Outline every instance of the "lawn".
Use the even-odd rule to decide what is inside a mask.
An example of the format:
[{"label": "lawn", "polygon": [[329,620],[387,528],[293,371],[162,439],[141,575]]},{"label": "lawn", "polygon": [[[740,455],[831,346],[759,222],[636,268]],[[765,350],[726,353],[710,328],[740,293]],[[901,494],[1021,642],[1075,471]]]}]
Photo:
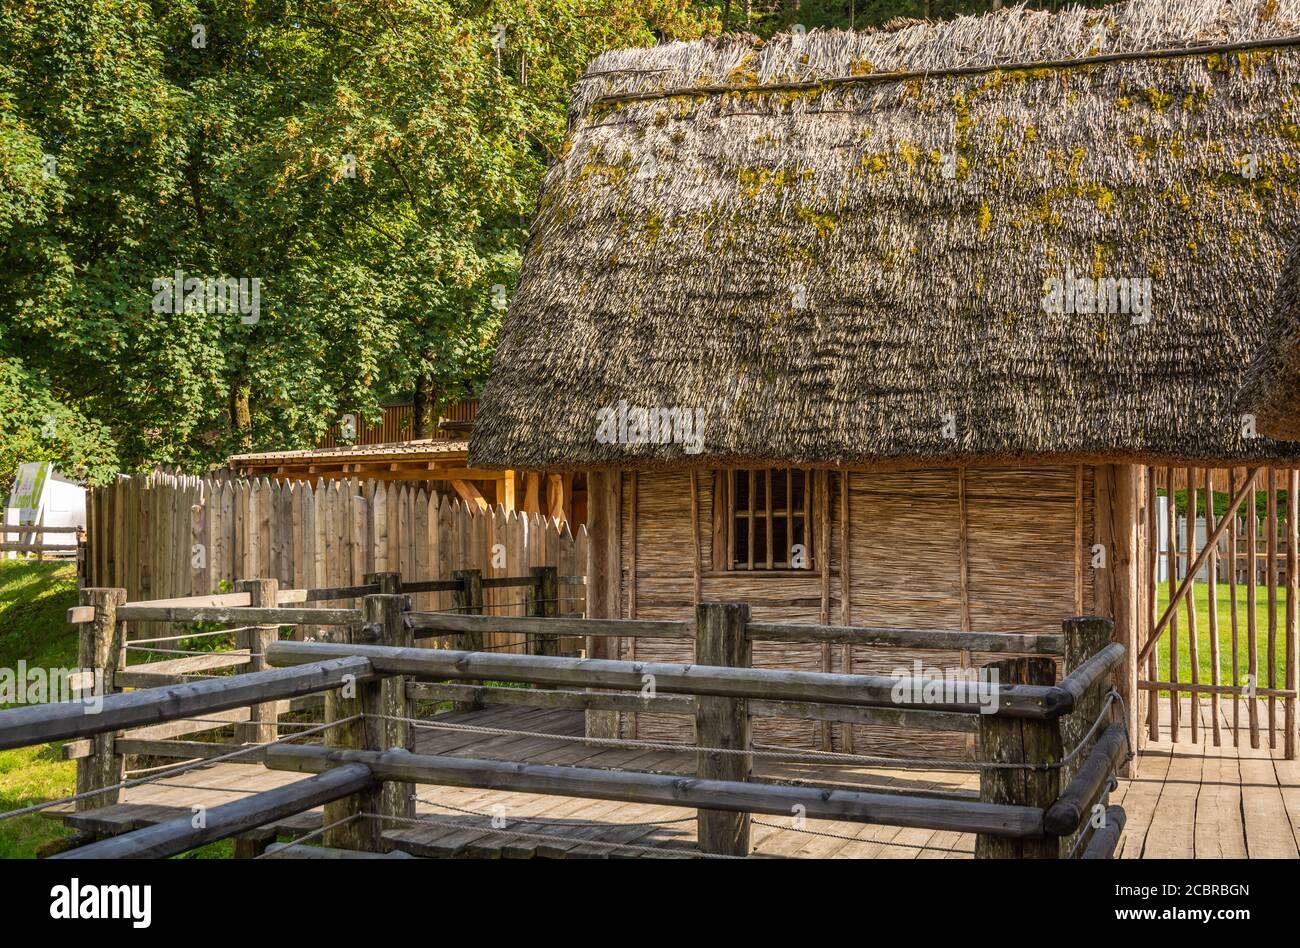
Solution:
[{"label": "lawn", "polygon": [[[1211,682],[1211,663],[1208,591],[1206,584],[1198,581],[1195,586],[1195,598],[1199,679],[1202,684]],[[1232,684],[1231,610],[1229,586],[1221,581],[1216,589],[1220,658],[1220,683]],[[1256,590],[1255,610],[1257,642],[1258,687],[1268,687],[1268,607],[1267,590],[1261,587]],[[1237,593],[1239,679],[1247,673],[1249,658],[1247,633],[1248,599],[1244,584],[1238,584]],[[1176,612],[1179,653],[1179,681],[1191,681],[1191,662],[1189,646],[1187,608],[1184,600]],[[1279,590],[1277,605],[1277,623],[1276,654],[1278,687],[1283,687],[1285,680],[1285,623],[1286,609],[1285,590]],[[1161,680],[1169,680],[1169,631],[1165,631],[1160,644],[1159,668]],[[1168,588],[1161,584],[1157,608],[1161,615],[1168,602]]]},{"label": "lawn", "polygon": [[[77,603],[75,566],[61,563],[38,563],[28,560],[0,560],[0,668],[15,668],[20,658],[30,666],[71,668],[77,663],[77,631],[66,623],[66,610]],[[61,743],[0,751],[0,812],[67,796],[75,791],[76,762],[61,760]],[[0,858],[32,858],[68,834],[59,821],[37,814],[0,821]],[[189,853],[181,858],[222,858],[231,855],[232,843],[222,840]]]},{"label": "lawn", "polygon": [[[66,623],[66,609],[77,604],[75,566],[61,563],[38,563],[21,560],[0,560],[0,667],[15,668],[21,658],[30,666],[72,667],[77,661],[77,638],[75,628]],[[75,762],[61,760],[58,745],[43,745],[0,752],[0,812],[69,795],[75,788]],[[35,814],[0,822],[0,858],[30,858],[37,854],[38,849],[67,835],[60,822]]]}]

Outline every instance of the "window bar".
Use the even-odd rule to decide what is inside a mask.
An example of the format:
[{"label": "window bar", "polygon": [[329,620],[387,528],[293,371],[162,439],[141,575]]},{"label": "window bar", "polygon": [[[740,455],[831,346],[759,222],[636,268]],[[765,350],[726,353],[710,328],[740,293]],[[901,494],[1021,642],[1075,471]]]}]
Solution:
[{"label": "window bar", "polygon": [[736,531],[735,490],[735,480],[738,473],[733,470],[727,472],[727,476],[722,480],[726,481],[729,496],[725,499],[726,505],[724,509],[727,513],[726,522],[726,569],[735,570],[735,553],[734,544]]},{"label": "window bar", "polygon": [[756,478],[754,469],[749,469],[748,474],[748,535],[747,568],[753,571],[754,561],[755,516],[754,518]]},{"label": "window bar", "polygon": [[772,494],[772,468],[767,468],[764,473],[765,479],[765,514],[766,536],[766,565],[769,570],[773,568],[774,563],[773,550],[773,512],[774,508]]},{"label": "window bar", "polygon": [[786,468],[786,515],[787,519],[786,548],[784,555],[785,560],[788,565],[793,566],[794,524],[793,468]]}]

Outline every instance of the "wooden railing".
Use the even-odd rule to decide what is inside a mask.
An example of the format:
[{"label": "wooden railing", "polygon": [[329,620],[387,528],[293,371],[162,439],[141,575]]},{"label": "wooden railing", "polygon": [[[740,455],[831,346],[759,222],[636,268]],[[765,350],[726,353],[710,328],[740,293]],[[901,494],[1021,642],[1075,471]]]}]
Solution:
[{"label": "wooden railing", "polygon": [[[0,524],[0,553],[34,554],[41,561],[47,554],[59,558],[76,558],[79,562],[84,556],[86,536],[83,526],[46,526],[42,524]],[[15,535],[19,536],[17,540],[7,539]]]},{"label": "wooden railing", "polygon": [[[82,623],[83,663],[112,669],[104,682],[111,693],[123,684],[113,658],[120,653],[122,622],[135,618],[237,622],[252,630],[242,668],[257,656],[266,667],[232,676],[105,695],[97,714],[77,702],[0,711],[0,749],[71,738],[89,739],[90,749],[78,762],[78,806],[101,806],[117,800],[124,750],[159,753],[116,732],[240,708],[250,708],[248,743],[218,750],[217,756],[246,756],[274,769],[312,774],[311,778],[210,809],[201,829],[186,816],[70,851],[65,857],[167,856],[324,804],[324,845],[345,850],[381,852],[385,822],[414,820],[413,784],[433,784],[697,808],[699,850],[708,855],[747,856],[751,814],[788,815],[799,807],[809,817],[977,834],[976,857],[1110,857],[1122,830],[1123,811],[1106,803],[1113,776],[1129,745],[1122,720],[1108,725],[1111,679],[1124,654],[1105,618],[1066,619],[1061,636],[1020,636],[1004,644],[1046,656],[1059,649],[1067,673],[1057,681],[1055,657],[1014,657],[991,664],[980,698],[946,696],[936,703],[930,680],[750,667],[750,642],[766,637],[814,641],[855,633],[908,648],[974,648],[975,633],[783,625],[750,622],[746,604],[702,603],[693,622],[561,619],[538,614],[527,619],[411,612],[399,576],[380,573],[351,590],[279,591],[272,580],[255,580],[219,602],[125,603],[122,590],[88,589],[73,617]],[[696,777],[414,754],[415,701],[426,696],[472,705],[496,700],[589,710],[669,710],[694,716]],[[980,800],[766,783],[752,779],[751,717],[768,713],[834,720],[905,723],[924,721],[979,733]],[[588,659],[544,653],[558,636],[673,636],[695,640],[695,664]],[[539,644],[537,655],[414,647],[416,638],[454,634],[468,639],[506,623]],[[273,724],[282,702],[324,695],[323,746],[275,740]],[[334,626],[336,641],[279,641],[278,625]],[[363,609],[300,608],[313,595],[364,595]],[[531,576],[539,604],[556,576]],[[531,684],[532,691],[464,683],[486,680]],[[476,578],[459,576],[454,581],[470,599]]]}]

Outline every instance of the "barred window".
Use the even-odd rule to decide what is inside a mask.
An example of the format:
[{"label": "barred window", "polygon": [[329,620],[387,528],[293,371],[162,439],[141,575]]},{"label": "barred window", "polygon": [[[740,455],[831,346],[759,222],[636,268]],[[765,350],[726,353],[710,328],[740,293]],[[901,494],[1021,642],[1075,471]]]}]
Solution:
[{"label": "barred window", "polygon": [[731,470],[727,479],[727,568],[733,570],[812,569],[813,559],[811,522],[813,506],[812,473],[799,469]]}]

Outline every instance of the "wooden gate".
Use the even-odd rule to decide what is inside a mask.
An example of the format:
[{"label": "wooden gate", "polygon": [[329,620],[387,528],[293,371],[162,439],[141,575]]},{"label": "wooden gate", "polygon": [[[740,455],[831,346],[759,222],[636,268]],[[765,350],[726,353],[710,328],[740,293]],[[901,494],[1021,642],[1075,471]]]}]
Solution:
[{"label": "wooden gate", "polygon": [[1238,746],[1244,728],[1254,749],[1260,747],[1262,731],[1274,750],[1281,744],[1288,760],[1296,757],[1297,591],[1298,503],[1300,470],[1264,467],[1225,469],[1154,467],[1147,469],[1146,580],[1145,645],[1139,657],[1139,688],[1145,693],[1148,736],[1155,741],[1165,732],[1172,741],[1201,742],[1207,729],[1215,747],[1227,736]]}]

